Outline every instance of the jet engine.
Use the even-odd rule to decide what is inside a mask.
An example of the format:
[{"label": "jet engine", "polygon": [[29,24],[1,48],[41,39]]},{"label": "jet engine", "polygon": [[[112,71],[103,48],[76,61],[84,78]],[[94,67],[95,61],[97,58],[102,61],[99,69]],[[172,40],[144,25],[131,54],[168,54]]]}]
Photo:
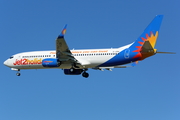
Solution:
[{"label": "jet engine", "polygon": [[60,65],[60,61],[56,58],[46,58],[48,59],[43,59],[42,62],[42,66],[45,67],[59,67]]},{"label": "jet engine", "polygon": [[64,74],[69,75],[79,75],[84,71],[81,69],[64,69]]}]

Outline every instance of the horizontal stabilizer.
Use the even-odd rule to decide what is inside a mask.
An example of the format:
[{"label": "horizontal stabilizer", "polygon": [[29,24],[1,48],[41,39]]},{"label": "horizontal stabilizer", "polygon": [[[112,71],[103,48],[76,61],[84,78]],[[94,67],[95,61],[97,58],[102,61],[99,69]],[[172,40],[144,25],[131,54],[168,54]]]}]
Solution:
[{"label": "horizontal stabilizer", "polygon": [[138,63],[138,61],[134,62],[130,65],[133,67],[135,67]]},{"label": "horizontal stabilizer", "polygon": [[171,52],[156,52],[156,53],[169,54],[175,54],[177,53]]}]

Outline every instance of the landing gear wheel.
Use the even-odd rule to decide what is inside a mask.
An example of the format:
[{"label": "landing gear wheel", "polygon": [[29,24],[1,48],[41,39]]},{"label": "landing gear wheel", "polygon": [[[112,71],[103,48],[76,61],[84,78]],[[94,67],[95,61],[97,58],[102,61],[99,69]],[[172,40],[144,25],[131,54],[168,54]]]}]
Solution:
[{"label": "landing gear wheel", "polygon": [[83,77],[88,78],[89,76],[90,75],[86,72],[83,72],[82,75]]},{"label": "landing gear wheel", "polygon": [[16,73],[17,76],[20,76],[20,73]]}]

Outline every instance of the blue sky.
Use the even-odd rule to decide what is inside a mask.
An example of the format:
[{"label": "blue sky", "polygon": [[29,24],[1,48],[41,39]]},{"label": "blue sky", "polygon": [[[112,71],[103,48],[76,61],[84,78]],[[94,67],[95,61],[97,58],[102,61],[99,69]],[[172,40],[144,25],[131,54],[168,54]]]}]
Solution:
[{"label": "blue sky", "polygon": [[[62,0],[54,0],[50,1],[44,0],[33,0],[29,1],[19,0],[15,1],[11,0],[0,0],[0,13],[1,17],[0,22],[1,55],[0,84],[0,120],[47,120],[51,119],[56,120],[137,120],[180,120],[180,87],[179,66],[178,61],[180,60],[179,51],[180,15],[179,0],[166,1],[160,0],[153,0],[149,1],[139,0],[134,1],[130,0],[123,1],[117,0],[106,1],[102,0]],[[161,27],[156,47],[160,51],[170,51],[178,53],[174,55],[158,54],[139,63],[136,67],[124,69],[113,69],[113,71],[103,71],[89,70],[90,77],[86,79],[81,76],[68,76],[64,75],[62,70],[58,69],[46,70],[22,70],[20,78],[16,76],[14,72],[2,64],[9,57],[14,54],[27,51],[47,50],[51,50],[55,49],[55,40],[65,24],[68,24],[67,31],[65,38],[68,44],[71,49],[102,48],[119,47],[130,43],[137,39],[146,27],[157,14],[163,14],[164,18]]]}]

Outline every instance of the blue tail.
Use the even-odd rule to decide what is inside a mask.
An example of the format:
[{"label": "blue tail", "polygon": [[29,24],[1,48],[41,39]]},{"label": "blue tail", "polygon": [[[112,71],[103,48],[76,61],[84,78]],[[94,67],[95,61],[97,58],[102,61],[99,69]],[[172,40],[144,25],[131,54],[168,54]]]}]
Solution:
[{"label": "blue tail", "polygon": [[157,15],[147,27],[144,31],[138,38],[130,47],[131,52],[135,53],[133,58],[139,58],[140,60],[155,54],[156,53],[156,49],[154,49],[156,43],[156,39],[157,40],[160,27],[163,17],[163,15]]}]

